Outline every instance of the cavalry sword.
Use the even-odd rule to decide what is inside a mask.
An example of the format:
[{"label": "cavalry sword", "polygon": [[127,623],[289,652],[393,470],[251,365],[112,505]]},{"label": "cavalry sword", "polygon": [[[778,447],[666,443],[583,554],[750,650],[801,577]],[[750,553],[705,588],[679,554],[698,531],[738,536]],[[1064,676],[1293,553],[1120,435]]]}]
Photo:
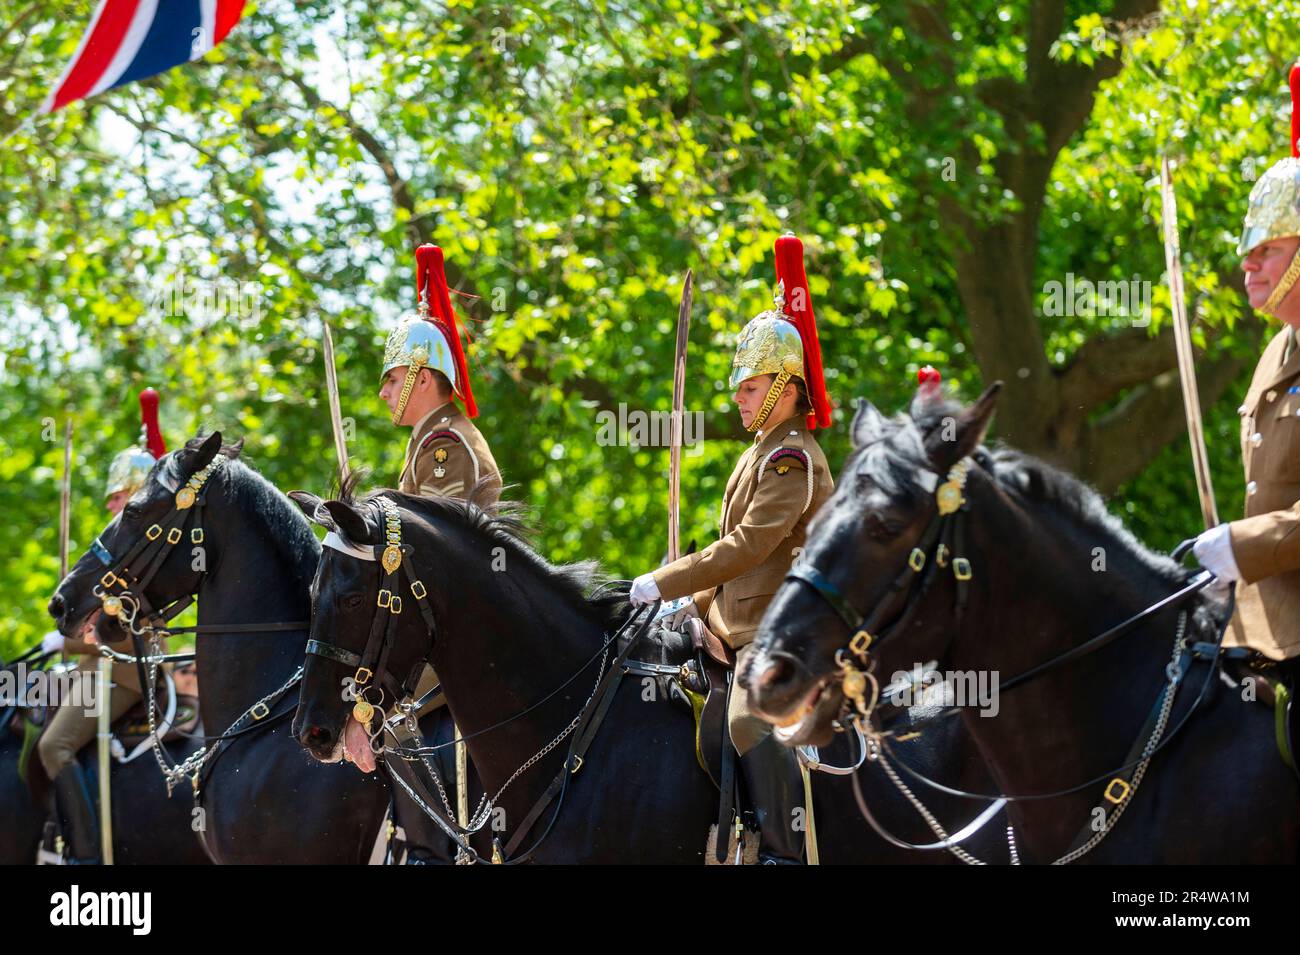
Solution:
[{"label": "cavalry sword", "polygon": [[323,341],[323,352],[329,409],[334,443],[339,469],[339,488],[343,487],[349,474],[348,457],[343,428],[331,330],[327,319],[322,318],[324,332]]},{"label": "cavalry sword", "polygon": [[693,298],[693,271],[688,269],[684,281],[679,302],[674,367],[672,407],[670,422],[669,519],[667,559],[670,563],[680,557],[679,529],[681,455],[683,440],[685,372],[690,316]]},{"label": "cavalry sword", "polygon": [[1179,371],[1194,469],[1204,523],[1207,529],[1218,525],[1219,521],[1212,485],[1203,430],[1192,343],[1186,310],[1180,252],[1175,191],[1168,157],[1162,157],[1161,164],[1162,213],[1165,253]]}]

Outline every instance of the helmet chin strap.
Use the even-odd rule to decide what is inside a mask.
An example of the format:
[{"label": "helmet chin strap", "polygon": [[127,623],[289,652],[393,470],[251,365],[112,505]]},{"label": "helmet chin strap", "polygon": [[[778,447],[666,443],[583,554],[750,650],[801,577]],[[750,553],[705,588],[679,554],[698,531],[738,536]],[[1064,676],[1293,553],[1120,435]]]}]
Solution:
[{"label": "helmet chin strap", "polygon": [[784,371],[777,373],[759,410],[746,430],[752,432],[761,428],[767,420],[791,377],[789,372]]},{"label": "helmet chin strap", "polygon": [[1300,248],[1297,249],[1287,269],[1265,303],[1260,307],[1260,311],[1275,316],[1283,300],[1292,289],[1300,277]]},{"label": "helmet chin strap", "polygon": [[394,426],[400,426],[402,417],[418,374],[424,365],[414,362],[408,366],[408,370],[398,402],[392,414],[392,422]]}]

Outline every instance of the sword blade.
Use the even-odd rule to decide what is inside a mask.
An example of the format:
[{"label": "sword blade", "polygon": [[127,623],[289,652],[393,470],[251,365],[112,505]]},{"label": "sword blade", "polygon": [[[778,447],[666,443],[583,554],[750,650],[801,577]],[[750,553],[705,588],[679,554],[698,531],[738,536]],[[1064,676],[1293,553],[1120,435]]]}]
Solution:
[{"label": "sword blade", "polygon": [[668,561],[672,562],[680,556],[679,527],[681,453],[683,441],[685,372],[688,342],[688,333],[693,297],[693,272],[689,268],[685,277],[679,302],[674,367],[672,409],[670,421],[669,519],[668,546]]},{"label": "sword blade", "polygon": [[1204,438],[1192,343],[1186,310],[1180,254],[1176,200],[1170,164],[1167,157],[1162,157],[1161,174],[1162,214],[1165,252],[1178,362],[1189,440],[1204,523],[1208,529],[1219,524],[1208,462],[1208,454]]},{"label": "sword blade", "polygon": [[60,556],[60,582],[68,575],[69,553],[70,504],[72,446],[73,427],[70,411],[65,426],[63,477],[60,499],[59,538]]},{"label": "sword blade", "polygon": [[349,474],[347,449],[344,435],[335,365],[332,335],[328,320],[322,319],[324,331],[323,342],[323,351],[329,409],[335,448],[339,469],[339,486],[342,488]]}]

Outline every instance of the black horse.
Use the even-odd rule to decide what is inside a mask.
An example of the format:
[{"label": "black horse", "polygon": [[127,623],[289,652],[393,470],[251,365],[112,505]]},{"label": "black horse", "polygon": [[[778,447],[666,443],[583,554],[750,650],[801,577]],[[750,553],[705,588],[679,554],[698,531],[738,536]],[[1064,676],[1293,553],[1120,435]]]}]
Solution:
[{"label": "black horse", "polygon": [[[19,763],[24,747],[24,738],[38,731],[38,727],[28,723],[29,710],[14,704],[0,707],[0,812],[6,821],[0,828],[0,865],[32,864],[35,860],[46,814],[30,794],[27,783],[19,773]],[[28,741],[29,761],[38,760],[33,739]]]},{"label": "black horse", "polygon": [[[853,424],[854,450],[834,494],[811,527],[803,571],[784,583],[764,620],[751,668],[740,676],[758,709],[783,726],[790,743],[822,739],[845,701],[843,660],[860,660],[846,647],[857,621],[868,619],[874,640],[867,651],[879,677],[938,660],[942,672],[998,674],[1003,687],[993,719],[962,709],[962,719],[988,761],[998,791],[1012,796],[1063,795],[1014,802],[1010,810],[1021,855],[1026,861],[1049,862],[1105,833],[1082,861],[1115,863],[1296,862],[1300,824],[1297,782],[1275,750],[1273,713],[1225,678],[1216,645],[1227,615],[1226,602],[1196,588],[1193,572],[1144,548],[1104,507],[1099,495],[1075,479],[1022,453],[981,447],[1000,386],[994,385],[970,408],[948,402],[935,389],[919,392],[908,414],[888,419],[864,401]],[[935,531],[961,520],[965,539],[946,537],[946,562],[936,565]],[[1111,640],[1110,630],[1174,594],[1181,595]],[[936,791],[900,769],[903,780],[927,802]],[[1155,704],[1170,684],[1172,701],[1162,722]],[[1143,754],[1151,756],[1143,775],[1132,775]]]},{"label": "black horse", "polygon": [[[177,800],[168,800],[159,780],[157,766],[149,754],[142,753],[126,763],[111,761],[113,847],[115,864],[172,865],[208,864],[208,857],[194,838],[158,840],[157,831],[188,831],[192,819],[188,806]],[[0,810],[7,821],[0,835],[0,864],[22,864],[36,862],[36,853],[50,804],[50,784],[33,743],[42,726],[36,710],[15,706],[0,710]],[[88,768],[88,779],[93,780],[97,770],[96,749],[93,743],[77,756]],[[173,749],[180,759],[197,750],[199,743],[186,739]],[[25,736],[30,748],[24,780],[17,775]],[[47,707],[44,717],[46,723],[54,716],[54,710]],[[44,668],[43,674],[48,677],[53,671]]]},{"label": "black horse", "polygon": [[[166,556],[144,592],[153,607],[162,608],[186,595],[197,594],[200,628],[195,649],[202,678],[201,712],[208,737],[224,732],[254,704],[284,686],[303,661],[306,629],[273,629],[309,617],[308,589],[321,549],[306,520],[272,485],[238,460],[240,445],[223,447],[218,431],[158,460],[143,488],[97,541],[112,561],[121,560],[155,526],[167,526],[176,508],[177,492],[221,454],[225,459],[203,486],[201,552],[189,536]],[[223,743],[203,772],[200,790],[203,812],[197,827],[208,854],[218,863],[366,863],[389,800],[384,782],[346,767],[322,767],[305,758],[290,732],[288,716],[297,698],[289,691],[257,717],[245,717],[242,727],[251,729]],[[49,609],[64,634],[78,633],[91,618],[104,625],[95,588],[108,568],[94,548],[80,558],[51,600]],[[194,840],[188,827],[153,833],[157,840]],[[183,783],[175,798],[189,802],[189,784]],[[161,790],[157,767],[152,767],[155,787]]]},{"label": "black horse", "polygon": [[[516,505],[497,505],[490,513],[465,500],[417,497],[385,490],[355,502],[346,488],[343,500],[322,502],[304,491],[290,494],[308,514],[337,535],[339,544],[365,554],[384,538],[376,501],[386,497],[400,515],[406,572],[421,585],[401,589],[402,611],[394,616],[386,672],[400,682],[424,660],[433,665],[495,809],[470,843],[486,859],[496,838],[510,858],[548,863],[671,863],[703,861],[708,830],[718,815],[718,791],[696,762],[692,714],[636,677],[621,681],[577,772],[562,774],[571,740],[566,734],[594,694],[604,661],[600,648],[627,614],[626,591],[588,594],[596,579],[594,564],[551,566],[523,538]],[[327,548],[314,581],[313,638],[329,645],[325,655],[309,655],[294,732],[317,759],[337,762],[362,732],[340,687],[356,672],[378,608],[392,602],[381,597],[380,564]],[[822,862],[950,862],[948,853],[903,853],[860,826],[848,781],[814,773],[814,799]],[[876,784],[867,793],[886,817],[905,819],[899,830],[915,839],[928,834],[895,792]],[[958,768],[958,777],[971,784],[969,755],[953,746],[943,767],[919,754],[931,773]],[[529,818],[545,790],[566,780],[535,818]],[[655,659],[655,647],[642,646],[630,659]],[[424,590],[429,597],[422,608],[416,596]]]}]

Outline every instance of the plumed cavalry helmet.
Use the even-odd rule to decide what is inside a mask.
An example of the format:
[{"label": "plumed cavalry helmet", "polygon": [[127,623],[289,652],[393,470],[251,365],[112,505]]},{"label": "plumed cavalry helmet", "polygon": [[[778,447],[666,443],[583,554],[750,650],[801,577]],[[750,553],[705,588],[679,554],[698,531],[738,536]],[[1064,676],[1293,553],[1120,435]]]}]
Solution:
[{"label": "plumed cavalry helmet", "polygon": [[[1269,168],[1253,187],[1237,253],[1244,256],[1260,244],[1282,238],[1300,237],[1300,124],[1300,63],[1291,68],[1289,79],[1292,101],[1291,134],[1291,156],[1279,161]],[[1272,315],[1300,276],[1300,248],[1284,275],[1260,310]]]},{"label": "plumed cavalry helmet", "polygon": [[143,485],[156,460],[166,452],[159,426],[158,409],[159,395],[153,388],[146,388],[139,395],[142,423],[140,439],[140,445],[122,450],[115,456],[110,464],[104,497],[108,498],[122,490],[131,495]]},{"label": "plumed cavalry helmet", "polygon": [[477,407],[471,390],[465,354],[461,344],[456,316],[451,304],[445,273],[443,251],[435,245],[425,244],[416,249],[417,310],[404,316],[388,336],[381,379],[393,368],[406,366],[408,370],[392,419],[394,425],[399,425],[411,391],[420,370],[426,368],[442,372],[451,384],[455,395],[463,401],[468,417],[477,417]]},{"label": "plumed cavalry helmet", "polygon": [[831,411],[825,388],[819,341],[804,267],[802,243],[795,235],[787,234],[777,239],[774,247],[777,283],[773,309],[761,313],[748,322],[740,334],[729,383],[733,391],[742,382],[755,376],[771,374],[775,377],[761,407],[749,426],[751,432],[763,426],[789,380],[796,376],[804,381],[812,408],[806,419],[809,429],[829,427]]}]

